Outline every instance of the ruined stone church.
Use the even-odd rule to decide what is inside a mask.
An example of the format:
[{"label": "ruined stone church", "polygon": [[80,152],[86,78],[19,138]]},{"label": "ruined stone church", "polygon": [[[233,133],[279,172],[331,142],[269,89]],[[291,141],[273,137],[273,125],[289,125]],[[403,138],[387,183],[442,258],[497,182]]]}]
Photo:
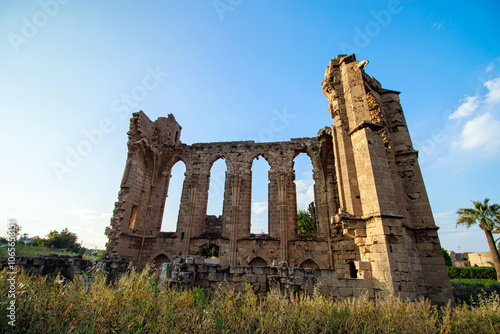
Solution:
[{"label": "ruined stone church", "polygon": [[[333,126],[320,129],[316,137],[295,139],[284,142],[257,143],[250,141],[200,143],[189,145],[180,142],[181,128],[172,114],[152,121],[141,111],[133,114],[130,125],[127,159],[120,190],[111,222],[107,251],[131,256],[135,265],[141,268],[148,262],[171,262],[174,256],[200,255],[207,245],[217,248],[220,265],[239,266],[269,266],[275,261],[285,261],[291,267],[334,270],[337,279],[349,280],[374,294],[392,292],[408,298],[426,297],[437,303],[444,303],[451,298],[451,289],[434,221],[417,158],[419,154],[413,147],[399,100],[399,92],[383,88],[379,82],[365,73],[364,68],[367,62],[358,62],[354,55],[339,55],[328,64],[322,84],[323,93],[328,100]],[[317,230],[314,235],[298,235],[294,159],[299,153],[305,153],[312,159]],[[263,157],[270,165],[268,189],[268,235],[253,235],[250,230],[251,221],[252,163],[256,157]],[[176,230],[172,232],[161,232],[162,219],[172,167],[181,160],[186,169]],[[219,159],[224,159],[227,167],[222,216],[206,216],[211,166]]]}]

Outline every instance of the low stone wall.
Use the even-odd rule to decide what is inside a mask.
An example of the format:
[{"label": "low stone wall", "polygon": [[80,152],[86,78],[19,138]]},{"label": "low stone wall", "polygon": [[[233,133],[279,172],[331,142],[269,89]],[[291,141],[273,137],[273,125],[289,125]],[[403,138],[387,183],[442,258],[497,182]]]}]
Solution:
[{"label": "low stone wall", "polygon": [[[183,258],[176,255],[172,263],[162,263],[160,270],[160,284],[174,286],[186,289],[193,287],[201,287],[210,292],[220,286],[242,291],[249,284],[255,292],[261,295],[268,293],[273,288],[285,289],[291,292],[311,292],[315,290],[324,295],[332,296],[337,298],[354,297],[366,294],[371,298],[375,297],[371,279],[338,279],[335,270],[288,267],[283,261],[272,266],[233,266],[205,263],[205,258],[196,256]],[[50,255],[52,256],[24,257],[16,257],[16,266],[30,273],[40,275],[49,275],[54,278],[60,275],[68,279],[72,279],[79,275],[92,275],[96,261],[74,257]],[[108,254],[97,264],[107,273],[108,281],[113,282],[117,280],[129,270],[130,258],[113,254]],[[7,268],[7,259],[0,259],[0,269]]]},{"label": "low stone wall", "polygon": [[374,291],[370,280],[360,279],[337,279],[335,270],[316,269],[287,267],[285,263],[280,263],[276,266],[233,266],[210,264],[205,264],[203,257],[174,257],[174,261],[170,263],[163,263],[160,272],[160,284],[174,285],[183,288],[200,287],[211,290],[221,286],[241,291],[248,283],[257,294],[265,294],[272,288],[284,288],[291,292],[312,291],[316,290],[321,294],[338,298],[353,297],[367,294],[369,298],[374,298]]},{"label": "low stone wall", "polygon": [[[112,282],[120,278],[123,273],[127,272],[131,258],[115,254],[108,254],[104,255],[102,260],[98,261],[84,259],[80,257],[60,256],[54,254],[49,256],[27,257],[15,257],[15,263],[16,267],[21,268],[25,271],[30,273],[44,276],[49,275],[54,278],[59,275],[71,280],[76,276],[87,273],[92,275],[93,269],[97,270],[96,264],[107,274],[108,280]],[[8,261],[5,257],[0,260],[0,271],[8,267]]]}]

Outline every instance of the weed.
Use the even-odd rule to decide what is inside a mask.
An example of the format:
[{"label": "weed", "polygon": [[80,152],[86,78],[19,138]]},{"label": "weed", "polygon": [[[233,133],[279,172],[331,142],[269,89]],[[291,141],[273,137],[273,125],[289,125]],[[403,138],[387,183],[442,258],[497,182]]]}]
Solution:
[{"label": "weed", "polygon": [[[17,297],[16,302],[16,331],[24,333],[246,333],[498,333],[500,329],[500,299],[497,294],[481,295],[471,304],[461,303],[455,308],[449,306],[439,309],[426,300],[412,302],[392,296],[381,299],[372,300],[364,296],[355,298],[335,300],[331,297],[321,296],[318,291],[308,294],[290,294],[274,289],[265,297],[257,297],[249,284],[241,284],[236,291],[221,287],[210,293],[199,287],[183,291],[173,288],[158,286],[158,274],[147,269],[139,272],[132,269],[114,284],[108,284],[103,273],[96,273],[92,284],[88,287],[80,276],[71,281],[30,275],[20,271],[16,276]],[[6,315],[8,284],[6,271],[1,271],[0,278],[0,328],[8,328]]]}]

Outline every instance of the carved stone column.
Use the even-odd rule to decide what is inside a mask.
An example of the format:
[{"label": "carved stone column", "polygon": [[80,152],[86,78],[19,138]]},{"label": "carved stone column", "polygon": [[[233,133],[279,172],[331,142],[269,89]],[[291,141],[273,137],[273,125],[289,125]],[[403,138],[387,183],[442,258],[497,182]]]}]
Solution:
[{"label": "carved stone column", "polygon": [[230,240],[229,261],[230,265],[237,265],[237,250],[239,217],[240,205],[240,197],[241,181],[242,177],[238,174],[230,175],[231,189],[231,221]]},{"label": "carved stone column", "polygon": [[285,174],[279,174],[276,178],[277,183],[278,197],[278,205],[280,216],[279,215],[280,227],[280,261],[287,261],[288,255],[288,231],[287,216],[288,212],[287,207],[287,185],[288,179]]},{"label": "carved stone column", "polygon": [[189,252],[190,240],[192,236],[193,227],[193,223],[195,215],[195,208],[197,193],[197,187],[194,185],[188,188],[188,201],[189,215],[188,222],[184,238],[182,250],[182,256],[188,256]]}]

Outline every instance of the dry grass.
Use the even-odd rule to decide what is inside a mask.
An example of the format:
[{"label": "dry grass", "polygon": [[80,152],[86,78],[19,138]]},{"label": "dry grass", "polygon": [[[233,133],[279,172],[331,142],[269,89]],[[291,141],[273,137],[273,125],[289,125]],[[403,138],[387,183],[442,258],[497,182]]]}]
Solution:
[{"label": "dry grass", "polygon": [[[309,295],[288,296],[274,290],[266,299],[258,299],[249,286],[245,291],[237,292],[221,288],[209,296],[201,289],[186,291],[158,287],[157,274],[132,272],[113,285],[107,285],[103,276],[97,276],[93,284],[87,287],[80,279],[71,282],[17,273],[17,322],[16,331],[22,333],[500,333],[500,298],[496,295],[481,298],[473,307],[465,304],[453,308],[447,307],[439,309],[427,301],[409,302],[393,297],[381,300],[371,301],[364,297],[335,301],[317,294]],[[5,312],[7,305],[7,275],[4,270],[0,275],[1,312],[0,328],[9,329]]]}]

